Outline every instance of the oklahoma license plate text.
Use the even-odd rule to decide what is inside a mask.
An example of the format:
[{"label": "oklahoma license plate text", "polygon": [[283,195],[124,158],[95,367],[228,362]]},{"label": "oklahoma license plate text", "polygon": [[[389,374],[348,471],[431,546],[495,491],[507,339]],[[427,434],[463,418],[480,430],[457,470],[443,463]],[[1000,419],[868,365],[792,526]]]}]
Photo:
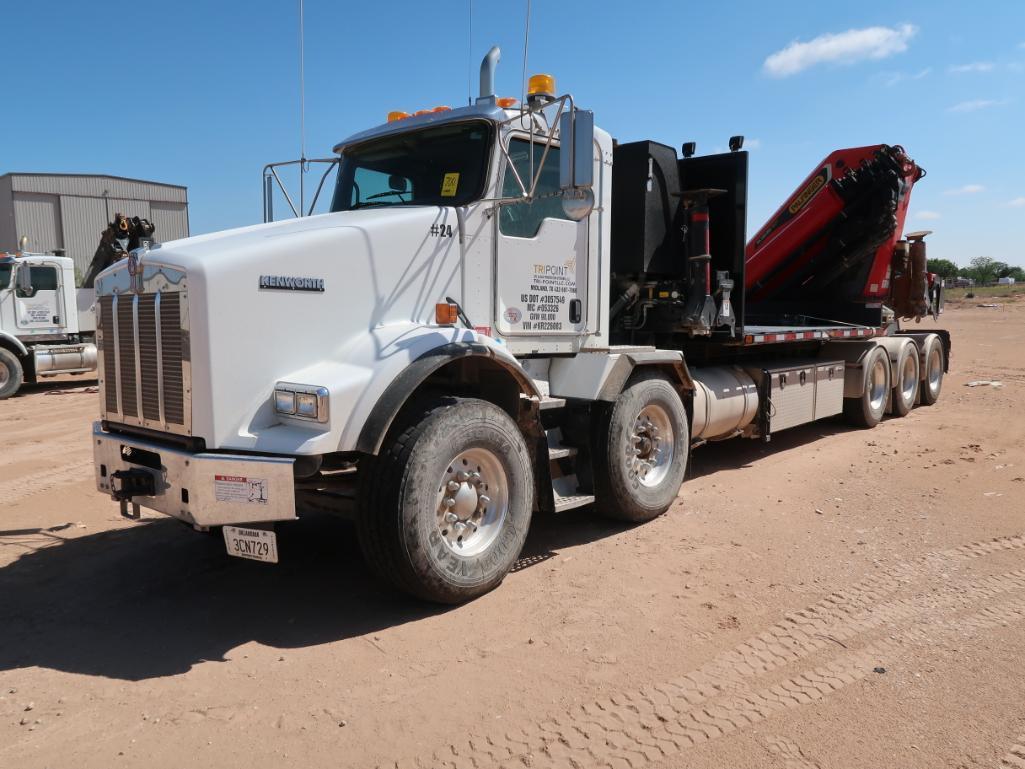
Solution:
[{"label": "oklahoma license plate text", "polygon": [[274,531],[262,529],[253,529],[231,526],[224,526],[223,530],[227,553],[233,556],[266,562],[277,563],[278,559],[276,543],[276,535]]}]

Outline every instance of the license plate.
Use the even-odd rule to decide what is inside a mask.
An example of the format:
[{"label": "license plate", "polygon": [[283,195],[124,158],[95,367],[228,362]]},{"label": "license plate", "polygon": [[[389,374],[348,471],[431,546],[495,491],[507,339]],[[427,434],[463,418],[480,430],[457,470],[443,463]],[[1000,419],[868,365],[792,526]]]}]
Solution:
[{"label": "license plate", "polygon": [[246,528],[231,526],[223,526],[223,532],[226,545],[227,553],[232,556],[265,562],[278,563],[278,557],[275,532],[271,530]]}]

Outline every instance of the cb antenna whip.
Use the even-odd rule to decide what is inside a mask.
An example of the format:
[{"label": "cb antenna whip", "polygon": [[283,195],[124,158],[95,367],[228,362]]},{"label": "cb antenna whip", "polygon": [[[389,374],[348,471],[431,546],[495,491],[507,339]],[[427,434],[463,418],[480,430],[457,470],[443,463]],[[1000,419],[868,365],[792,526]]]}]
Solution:
[{"label": "cb antenna whip", "polygon": [[468,100],[468,105],[472,106],[473,102],[472,97],[472,75],[473,53],[472,22],[472,16],[473,0],[468,0],[468,57],[467,78]]},{"label": "cb antenna whip", "polygon": [[531,6],[531,0],[527,0],[526,5],[526,13],[524,37],[522,80],[522,87],[521,110],[525,109],[526,90],[527,84],[527,60],[529,33],[530,16]]},{"label": "cb antenna whip", "polygon": [[303,216],[304,206],[304,177],[306,170],[305,143],[305,113],[304,90],[304,0],[299,0],[299,111],[300,133],[300,176],[299,180],[300,186],[300,206],[299,215]]}]

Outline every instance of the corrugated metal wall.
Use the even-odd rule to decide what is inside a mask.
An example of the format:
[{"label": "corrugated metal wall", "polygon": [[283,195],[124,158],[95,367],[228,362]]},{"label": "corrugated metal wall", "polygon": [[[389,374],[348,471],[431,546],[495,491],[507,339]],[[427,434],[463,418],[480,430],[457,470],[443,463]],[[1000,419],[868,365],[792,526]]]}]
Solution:
[{"label": "corrugated metal wall", "polygon": [[21,235],[29,236],[28,250],[43,252],[63,247],[82,274],[86,272],[99,242],[100,234],[116,213],[146,218],[154,223],[156,240],[163,242],[188,237],[187,189],[183,187],[117,177],[40,174],[7,174],[0,177],[0,251],[16,249]]},{"label": "corrugated metal wall", "polygon": [[61,196],[61,206],[64,242],[69,244],[66,253],[73,258],[81,275],[85,275],[99,242],[100,234],[108,223],[105,201],[99,197]]},{"label": "corrugated metal wall", "polygon": [[107,196],[113,198],[153,200],[163,200],[182,203],[187,202],[187,191],[185,187],[117,177],[46,174],[10,174],[14,191],[34,192],[51,194],[96,197]]},{"label": "corrugated metal wall", "polygon": [[64,247],[60,216],[60,197],[55,195],[15,191],[12,196],[17,239],[28,236],[28,250],[40,252],[47,252]]},{"label": "corrugated metal wall", "polygon": [[9,204],[12,198],[11,179],[10,175],[0,176],[0,251],[9,250],[16,240],[13,206]]},{"label": "corrugated metal wall", "polygon": [[150,219],[155,226],[155,236],[161,243],[189,236],[187,204],[179,203],[159,202],[153,201],[150,205]]}]

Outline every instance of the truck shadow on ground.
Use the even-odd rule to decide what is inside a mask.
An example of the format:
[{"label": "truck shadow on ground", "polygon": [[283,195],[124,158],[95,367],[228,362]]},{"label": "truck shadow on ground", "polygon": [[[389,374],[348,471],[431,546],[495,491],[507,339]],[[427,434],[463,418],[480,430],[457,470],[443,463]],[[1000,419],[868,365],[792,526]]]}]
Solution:
[{"label": "truck shadow on ground", "polygon": [[75,390],[79,390],[83,388],[93,388],[98,386],[98,380],[94,378],[86,378],[76,377],[74,378],[65,378],[55,381],[46,379],[32,383],[23,384],[16,397],[34,394],[43,394],[51,392],[57,392]]},{"label": "truck shadow on ground", "polygon": [[[281,561],[277,566],[227,558],[220,535],[204,536],[163,517],[122,529],[66,539],[57,534],[69,526],[0,532],[0,547],[37,547],[0,570],[0,671],[34,666],[133,681],[182,673],[201,661],[223,660],[225,652],[252,640],[278,648],[300,648],[360,636],[459,609],[422,603],[401,596],[372,578],[361,557],[351,523],[321,515],[279,528]],[[516,573],[557,555],[560,550],[626,532],[631,526],[599,518],[588,506],[557,515],[536,515],[523,552],[502,590],[515,590]],[[768,444],[742,440],[708,445],[695,452],[688,479],[749,466],[770,454],[785,452],[850,429],[840,421],[829,421],[784,432]]]},{"label": "truck shadow on ground", "polygon": [[[201,535],[167,518],[121,529],[43,544],[37,536],[30,541],[41,546],[0,569],[0,671],[36,666],[69,672],[135,681],[184,673],[199,662],[223,660],[226,652],[251,640],[278,648],[306,647],[359,636],[459,609],[422,603],[403,597],[373,579],[362,560],[351,524],[331,517],[312,517],[280,529],[281,563],[275,566],[226,557],[222,537]],[[593,520],[582,513],[569,519],[538,516],[518,565],[518,570],[546,560],[560,548],[622,532],[626,527]],[[26,546],[36,530],[0,531],[0,546]],[[515,573],[501,589],[514,589]]]},{"label": "truck shadow on ground", "polygon": [[771,455],[778,457],[791,450],[801,449],[825,438],[859,430],[847,424],[840,416],[797,427],[775,434],[768,443],[759,440],[735,439],[708,443],[692,451],[687,476],[688,480],[711,475],[724,471],[738,471],[750,466]]}]

